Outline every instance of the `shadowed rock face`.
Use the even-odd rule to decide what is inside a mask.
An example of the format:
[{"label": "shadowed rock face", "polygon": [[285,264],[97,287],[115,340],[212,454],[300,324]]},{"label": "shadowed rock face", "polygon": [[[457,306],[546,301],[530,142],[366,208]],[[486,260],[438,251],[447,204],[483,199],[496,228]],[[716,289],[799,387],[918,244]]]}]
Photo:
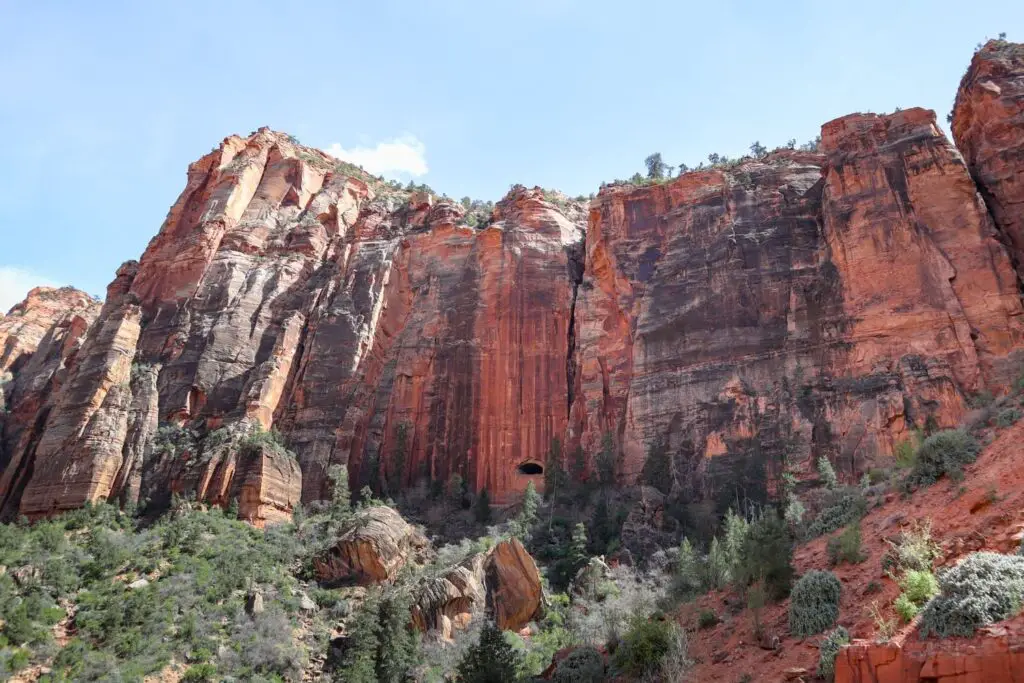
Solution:
[{"label": "shadowed rock face", "polygon": [[[470,228],[458,203],[399,190],[267,128],[223,143],[189,168],[187,186],[140,260],[122,265],[100,313],[17,332],[4,348],[32,347],[41,334],[72,340],[43,354],[52,369],[30,381],[26,363],[12,374],[22,406],[4,420],[3,512],[40,516],[105,498],[162,500],[179,491],[218,504],[237,497],[255,523],[286,517],[295,503],[328,496],[327,467],[347,464],[351,483],[391,492],[424,480],[446,483],[456,474],[500,504],[516,501],[530,480],[540,488],[551,439],[582,448],[589,466],[602,447],[611,448],[620,482],[634,481],[653,447],[673,460],[672,478],[657,485],[674,499],[722,509],[740,497],[765,500],[785,468],[809,474],[816,457],[831,457],[842,478],[852,480],[918,426],[956,424],[970,392],[1001,390],[1017,372],[1021,307],[1011,256],[1019,205],[1011,178],[1020,173],[1016,48],[990,44],[976,56],[958,99],[956,133],[968,150],[966,162],[940,133],[931,112],[915,109],[884,116],[856,114],[825,124],[819,153],[786,150],[650,185],[605,187],[589,207],[518,185],[499,203],[485,227]],[[280,431],[295,457],[211,447],[205,441],[214,430],[252,426]],[[173,430],[194,436],[174,450],[153,445]],[[994,223],[967,167],[982,184]]]},{"label": "shadowed rock face", "polygon": [[1021,180],[1021,170],[1024,166],[1024,46],[993,39],[976,52],[958,90],[953,113],[952,130],[954,138],[1000,229],[1015,261],[1018,273],[1024,276],[1024,184]]}]

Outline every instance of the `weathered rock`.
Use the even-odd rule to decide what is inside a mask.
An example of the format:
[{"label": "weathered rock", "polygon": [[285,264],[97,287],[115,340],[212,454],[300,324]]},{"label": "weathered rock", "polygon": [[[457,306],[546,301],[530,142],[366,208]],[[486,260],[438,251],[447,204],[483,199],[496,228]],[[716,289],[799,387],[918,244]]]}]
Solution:
[{"label": "weathered rock", "polygon": [[956,424],[965,412],[965,393],[1006,386],[1021,342],[1020,305],[1010,264],[959,155],[937,129],[932,112],[916,109],[885,116],[853,115],[824,125],[821,154],[781,151],[731,167],[695,172],[657,186],[605,188],[591,207],[584,281],[576,303],[576,367],[570,432],[592,454],[607,437],[617,444],[620,476],[629,481],[640,474],[648,452],[660,449],[674,462],[671,495],[694,505],[693,514],[721,513],[738,498],[765,500],[784,467],[807,471],[821,454],[834,459],[841,477],[855,479],[874,459],[885,456],[915,427],[932,420],[943,426]]},{"label": "weathered rock", "polygon": [[1020,179],[1024,171],[1024,45],[1009,43],[1002,40],[991,40],[976,52],[958,90],[953,110],[952,131],[954,138],[998,225],[1011,249],[1019,274],[1024,278],[1024,184]]},{"label": "weathered rock", "polygon": [[413,623],[421,630],[435,633],[446,639],[451,639],[455,630],[464,629],[474,617],[486,611],[500,629],[517,631],[541,616],[544,608],[543,588],[536,563],[518,540],[513,538],[498,544],[488,552],[475,554],[420,586],[412,611]]},{"label": "weathered rock", "polygon": [[486,589],[484,583],[484,565],[487,553],[477,553],[450,568],[437,577],[426,581],[418,589],[415,603],[412,608],[413,624],[421,631],[435,633],[446,640],[452,640],[455,630],[464,629],[475,615],[483,611],[486,604]]},{"label": "weathered rock", "polygon": [[839,651],[835,664],[835,683],[917,683],[921,680],[942,683],[1017,683],[1024,672],[1024,644],[1019,633],[1004,633],[973,640],[919,641],[911,640],[883,643],[857,641]]},{"label": "weathered rock", "polygon": [[343,532],[329,550],[313,561],[319,581],[330,583],[354,582],[363,585],[392,581],[401,568],[427,546],[427,540],[419,530],[405,521],[395,509],[385,506],[377,506],[360,510],[349,528]]},{"label": "weathered rock", "polygon": [[87,330],[99,312],[101,304],[83,292],[69,288],[36,288],[30,292],[25,301],[15,306],[8,315],[0,318],[0,514],[11,516],[16,512],[21,492],[32,475],[33,454],[54,396],[75,364],[75,359]]},{"label": "weathered rock", "polygon": [[517,631],[543,614],[543,589],[538,568],[533,558],[515,537],[496,545],[490,552],[484,567],[488,609],[499,628]]}]

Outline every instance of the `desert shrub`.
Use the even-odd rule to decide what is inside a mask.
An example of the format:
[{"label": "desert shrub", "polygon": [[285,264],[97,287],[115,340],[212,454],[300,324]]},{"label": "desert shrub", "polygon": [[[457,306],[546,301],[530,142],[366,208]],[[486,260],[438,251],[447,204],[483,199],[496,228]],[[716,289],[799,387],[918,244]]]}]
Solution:
[{"label": "desert shrub", "polygon": [[998,427],[1005,428],[1010,427],[1021,418],[1021,412],[1015,408],[1006,408],[999,412],[996,418],[996,423]]},{"label": "desert shrub", "polygon": [[819,645],[819,660],[817,672],[818,676],[823,678],[830,679],[834,676],[834,670],[835,660],[839,651],[842,647],[850,642],[850,637],[848,632],[844,627],[840,626],[830,632],[824,637]]},{"label": "desert shrub", "polygon": [[824,499],[822,508],[813,521],[808,525],[806,534],[808,538],[814,538],[836,530],[852,523],[864,516],[867,509],[867,501],[862,490],[858,487],[840,487],[829,491]]},{"label": "desert shrub", "polygon": [[762,512],[757,519],[750,523],[745,536],[735,577],[741,585],[747,586],[762,579],[769,598],[777,601],[788,596],[793,577],[792,556],[793,543],[786,523],[772,508]]},{"label": "desert shrub", "polygon": [[920,608],[908,597],[906,593],[901,593],[895,601],[893,607],[896,612],[904,622],[909,622],[915,617]]},{"label": "desert shrub", "polygon": [[930,571],[914,570],[908,570],[901,578],[899,583],[904,595],[915,605],[920,606],[924,604],[940,591],[936,577]]},{"label": "desert shrub", "polygon": [[803,637],[821,633],[833,625],[838,617],[841,588],[840,582],[833,573],[825,571],[810,570],[796,582],[790,595],[789,618],[789,627],[792,634],[799,637]]},{"label": "desert shrub", "polygon": [[719,619],[716,613],[712,610],[705,609],[700,611],[698,619],[698,624],[699,628],[704,629],[713,627],[719,623]]},{"label": "desert shrub", "polygon": [[876,634],[876,639],[881,642],[885,642],[892,638],[896,631],[898,625],[896,620],[887,616],[877,601],[873,601],[867,611],[875,626]]},{"label": "desert shrub", "polygon": [[638,679],[657,674],[660,670],[663,662],[678,645],[678,626],[670,620],[662,618],[635,619],[630,629],[624,635],[616,647],[613,658],[613,666],[617,673]]},{"label": "desert shrub", "polygon": [[894,449],[894,456],[897,466],[902,469],[911,469],[915,466],[920,439],[919,435],[915,435],[897,444]]},{"label": "desert shrub", "polygon": [[1024,557],[987,552],[970,554],[955,566],[940,572],[938,578],[939,594],[929,601],[921,612],[921,632],[923,636],[934,634],[940,637],[970,636],[980,627],[1009,618],[1019,611],[1024,600]]},{"label": "desert shrub", "polygon": [[817,467],[820,478],[822,482],[827,488],[832,489],[838,488],[839,484],[837,476],[833,466],[828,458],[824,457],[820,457],[817,462]]},{"label": "desert shrub", "polygon": [[603,600],[596,601],[574,598],[573,605],[567,616],[567,627],[575,642],[597,646],[616,641],[630,626],[636,618],[648,616],[663,603],[675,604],[676,600],[666,599],[665,588],[666,581],[664,575],[639,573],[631,567],[621,566],[610,569],[609,578],[614,587]]},{"label": "desert shrub", "polygon": [[941,550],[938,544],[931,538],[931,526],[929,520],[914,524],[909,528],[902,531],[896,541],[887,541],[890,547],[882,557],[882,569],[894,576],[907,571],[930,571],[935,560],[939,557]]},{"label": "desert shrub", "polygon": [[727,586],[731,578],[731,574],[728,557],[723,546],[715,536],[712,541],[704,561],[704,587],[708,589],[721,590]]},{"label": "desert shrub", "polygon": [[552,679],[557,683],[599,683],[605,680],[605,674],[604,657],[596,648],[588,646],[578,647],[557,665]]},{"label": "desert shrub", "polygon": [[974,437],[962,430],[946,430],[930,435],[922,444],[918,451],[914,466],[907,478],[905,483],[908,489],[931,485],[944,475],[956,480],[961,479],[964,466],[974,461],[981,449],[980,445]]},{"label": "desert shrub", "polygon": [[703,592],[705,587],[703,577],[704,572],[702,559],[687,538],[684,537],[680,545],[675,568],[670,583],[669,592],[672,597],[679,601],[689,600]]},{"label": "desert shrub", "polygon": [[865,559],[861,551],[861,534],[859,522],[849,526],[838,535],[828,540],[827,545],[827,552],[830,564],[834,566],[843,563],[857,564]]}]

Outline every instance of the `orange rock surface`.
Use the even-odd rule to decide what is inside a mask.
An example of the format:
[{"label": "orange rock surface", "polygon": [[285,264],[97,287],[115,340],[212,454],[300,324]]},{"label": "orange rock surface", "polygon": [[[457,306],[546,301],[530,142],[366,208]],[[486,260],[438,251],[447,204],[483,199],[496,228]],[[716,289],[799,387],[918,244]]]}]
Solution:
[{"label": "orange rock surface", "polygon": [[958,90],[953,110],[952,131],[955,140],[1012,253],[1019,273],[1024,275],[1024,184],[1020,181],[1024,165],[1024,46],[993,39],[976,52]]}]

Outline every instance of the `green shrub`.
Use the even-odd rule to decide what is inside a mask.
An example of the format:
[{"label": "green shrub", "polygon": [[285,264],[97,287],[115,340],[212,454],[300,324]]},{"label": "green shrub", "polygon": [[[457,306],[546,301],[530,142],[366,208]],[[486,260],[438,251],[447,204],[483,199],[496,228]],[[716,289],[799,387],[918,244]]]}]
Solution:
[{"label": "green shrub", "polygon": [[843,563],[855,564],[863,561],[865,557],[861,552],[861,534],[859,522],[849,526],[838,535],[829,539],[827,543],[827,552],[830,564],[834,566]]},{"label": "green shrub", "polygon": [[980,627],[1012,617],[1019,611],[1024,600],[1024,557],[987,552],[970,554],[955,566],[939,573],[938,580],[940,593],[929,601],[921,613],[921,635],[926,636],[934,634],[940,637],[970,636]]},{"label": "green shrub", "polygon": [[839,651],[842,647],[850,642],[850,637],[848,632],[844,627],[840,626],[829,632],[824,638],[819,645],[819,660],[817,672],[817,676],[828,679],[834,677],[834,670],[835,660]]},{"label": "green shrub", "polygon": [[207,662],[195,665],[186,670],[181,680],[184,683],[205,683],[216,680],[217,673],[216,668],[213,664]]},{"label": "green shrub", "polygon": [[636,619],[627,633],[623,636],[616,649],[613,658],[613,665],[617,673],[638,679],[648,676],[655,676],[660,670],[663,662],[673,651],[678,641],[677,627],[673,621],[653,617],[648,619]]},{"label": "green shrub", "polygon": [[699,612],[698,623],[699,628],[704,629],[711,628],[718,624],[720,620],[713,610],[704,609]]},{"label": "green shrub", "polygon": [[1008,408],[1003,410],[997,415],[996,420],[997,427],[1005,428],[1010,427],[1021,418],[1021,412],[1015,408]]},{"label": "green shrub", "polygon": [[908,529],[902,531],[896,542],[888,541],[890,547],[882,557],[882,569],[892,576],[909,571],[930,571],[935,560],[939,557],[941,550],[938,544],[932,540],[930,522],[924,521],[913,525]]},{"label": "green shrub", "polygon": [[827,457],[820,457],[817,462],[817,467],[820,478],[823,484],[830,489],[836,489],[839,485],[838,479],[835,471],[830,461]]},{"label": "green shrub", "polygon": [[557,665],[552,679],[557,683],[600,683],[605,680],[605,673],[604,658],[598,650],[589,646],[583,646],[575,649]]},{"label": "green shrub", "polygon": [[904,622],[909,622],[915,617],[920,608],[908,597],[906,593],[901,593],[894,603],[894,609]]},{"label": "green shrub", "polygon": [[909,570],[901,578],[899,583],[904,595],[915,605],[920,606],[924,604],[939,592],[938,581],[930,571],[914,570]]},{"label": "green shrub", "polygon": [[914,466],[906,481],[906,486],[911,489],[932,484],[944,475],[956,480],[961,479],[964,466],[974,461],[981,449],[976,439],[964,430],[946,430],[934,434],[925,439],[918,451]]},{"label": "green shrub", "polygon": [[457,680],[461,683],[514,683],[518,680],[522,662],[520,653],[506,640],[501,630],[491,622],[484,626],[477,643],[469,647],[457,665]]},{"label": "green shrub", "polygon": [[749,524],[741,549],[739,563],[736,572],[736,577],[741,586],[748,586],[763,579],[768,598],[775,600],[784,599],[789,593],[793,575],[792,558],[793,544],[787,524],[772,508],[762,512],[758,518]]},{"label": "green shrub", "polygon": [[897,466],[902,469],[912,469],[916,462],[917,454],[921,438],[916,432],[912,437],[898,443],[894,449],[894,456]]},{"label": "green shrub", "polygon": [[864,516],[867,510],[867,501],[862,490],[858,487],[842,487],[829,491],[824,500],[822,509],[816,517],[807,528],[807,538],[814,538],[836,530],[852,523]]},{"label": "green shrub", "polygon": [[820,633],[831,627],[838,617],[841,591],[841,584],[834,574],[826,571],[810,570],[796,582],[790,596],[789,627],[792,634],[799,637],[804,637]]}]

